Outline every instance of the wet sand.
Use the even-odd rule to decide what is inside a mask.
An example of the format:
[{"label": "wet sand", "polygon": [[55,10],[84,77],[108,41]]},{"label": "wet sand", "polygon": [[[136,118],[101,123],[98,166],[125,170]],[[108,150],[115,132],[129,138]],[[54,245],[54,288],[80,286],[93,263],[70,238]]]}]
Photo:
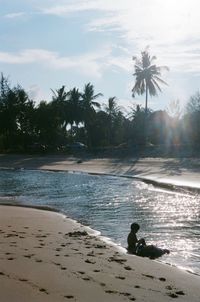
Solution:
[{"label": "wet sand", "polygon": [[136,301],[161,302],[170,301],[176,297],[179,301],[200,301],[200,293],[199,289],[200,277],[160,263],[155,261],[125,254],[113,246],[107,244],[91,233],[83,226],[60,214],[41,210],[6,206],[0,206],[0,219],[1,223],[0,232],[0,282],[1,286],[0,295],[0,302],[14,302],[77,301],[91,302],[114,301]]}]

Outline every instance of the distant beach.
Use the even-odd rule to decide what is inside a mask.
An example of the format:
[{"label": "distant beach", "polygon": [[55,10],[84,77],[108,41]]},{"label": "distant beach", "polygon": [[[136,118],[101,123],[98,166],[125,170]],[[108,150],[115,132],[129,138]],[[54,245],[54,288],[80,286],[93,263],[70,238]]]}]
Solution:
[{"label": "distant beach", "polygon": [[200,190],[200,158],[163,158],[145,157],[147,158],[123,157],[110,158],[100,157],[84,156],[80,155],[76,157],[71,156],[59,155],[35,156],[37,155],[6,155],[0,154],[0,168],[23,169],[39,169],[57,171],[70,171],[103,174],[114,175],[128,177],[135,177],[161,186],[169,186],[170,189],[176,189]]}]

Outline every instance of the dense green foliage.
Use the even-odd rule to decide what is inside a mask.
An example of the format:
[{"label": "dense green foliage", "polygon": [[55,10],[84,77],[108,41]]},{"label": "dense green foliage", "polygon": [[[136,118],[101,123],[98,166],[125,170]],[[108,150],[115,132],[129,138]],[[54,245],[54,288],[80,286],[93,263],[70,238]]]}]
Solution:
[{"label": "dense green foliage", "polygon": [[[138,105],[132,108],[128,114],[123,112],[121,108],[118,106],[116,97],[112,97],[107,100],[104,105],[100,105],[99,98],[103,94],[95,92],[94,86],[90,83],[86,84],[82,92],[75,87],[67,92],[65,85],[56,90],[52,90],[52,98],[49,102],[42,100],[36,104],[30,98],[25,90],[20,86],[12,87],[6,77],[2,74],[0,80],[0,152],[68,152],[67,146],[72,143],[77,141],[86,144],[91,151],[102,150],[109,148],[125,148],[130,147],[131,151],[146,145],[151,146],[164,146],[165,150],[172,149],[182,146],[191,146],[196,148],[200,143],[200,95],[198,92],[189,100],[184,114],[180,114],[180,110],[178,101],[171,104],[171,109],[166,111],[158,111],[146,110]],[[147,141],[144,132],[145,119],[148,119]]]}]

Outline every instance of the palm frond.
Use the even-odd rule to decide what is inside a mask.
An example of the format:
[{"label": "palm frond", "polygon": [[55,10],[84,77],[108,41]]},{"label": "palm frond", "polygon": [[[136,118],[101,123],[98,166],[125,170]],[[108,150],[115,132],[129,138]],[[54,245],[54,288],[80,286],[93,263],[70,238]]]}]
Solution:
[{"label": "palm frond", "polygon": [[168,86],[168,84],[163,80],[159,77],[158,76],[154,76],[155,80],[159,81],[159,82]]},{"label": "palm frond", "polygon": [[135,62],[134,69],[135,67],[135,73],[134,71],[133,75],[135,78],[135,84],[133,88],[132,89],[132,94],[134,98],[136,94],[141,95],[145,93],[146,91],[146,96],[148,99],[148,93],[151,97],[157,95],[157,91],[161,92],[161,87],[160,89],[159,83],[167,85],[165,81],[160,78],[162,69],[163,70],[168,70],[170,69],[166,66],[158,66],[153,62],[156,60],[156,56],[150,56],[148,47],[145,50],[141,52],[141,56],[140,59],[135,56],[134,55],[133,59]]}]

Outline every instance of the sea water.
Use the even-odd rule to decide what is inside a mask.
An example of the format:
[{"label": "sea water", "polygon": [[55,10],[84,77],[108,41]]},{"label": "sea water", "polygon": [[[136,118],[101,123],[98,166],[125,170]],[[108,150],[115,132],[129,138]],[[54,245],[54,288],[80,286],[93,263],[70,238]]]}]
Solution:
[{"label": "sea water", "polygon": [[162,256],[161,261],[189,270],[196,273],[200,274],[200,195],[192,195],[187,192],[183,193],[164,191],[161,189],[137,180],[119,177],[103,176],[76,173],[21,170],[0,170],[0,202],[7,201],[8,203],[14,200],[16,204],[29,204],[35,206],[48,206],[63,212],[68,216],[92,228],[101,232],[101,235],[109,238],[114,242],[124,247],[128,246],[126,240],[129,232],[131,223],[136,222],[140,224],[141,228],[138,234],[138,238],[142,237],[145,238],[148,244],[154,244],[162,248],[170,248],[171,254]]}]

